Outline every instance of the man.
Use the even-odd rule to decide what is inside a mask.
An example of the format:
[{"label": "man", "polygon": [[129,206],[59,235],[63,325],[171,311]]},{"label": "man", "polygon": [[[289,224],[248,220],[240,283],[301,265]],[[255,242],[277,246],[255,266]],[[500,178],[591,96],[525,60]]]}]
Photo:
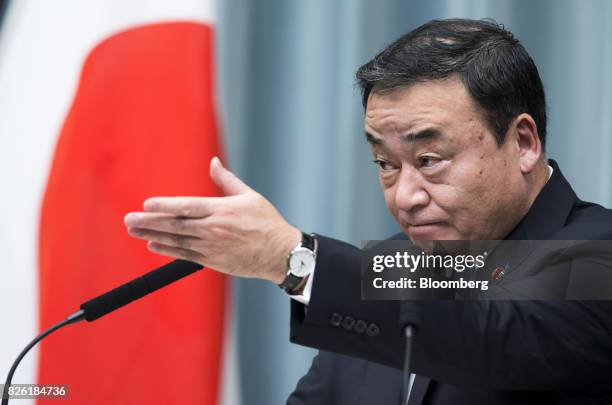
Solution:
[{"label": "man", "polygon": [[[308,236],[286,222],[268,201],[256,193],[214,159],[211,163],[211,176],[227,196],[221,198],[189,197],[148,199],[144,206],[146,212],[129,214],[125,221],[131,235],[148,240],[151,251],[196,262],[235,276],[264,278],[279,285],[292,296],[291,341],[331,352],[341,353],[401,369],[404,351],[400,311],[418,314],[417,334],[413,346],[412,368],[417,375],[410,396],[412,403],[446,404],[491,403],[593,403],[608,396],[612,379],[612,306],[609,302],[513,301],[416,302],[362,301],[359,275],[360,251],[352,246],[321,236]],[[535,64],[511,33],[488,21],[447,20],[429,22],[397,40],[358,71],[366,111],[365,124],[366,138],[371,146],[386,204],[407,237],[413,240],[581,239],[610,239],[612,235],[612,214],[601,207],[578,200],[555,162],[545,160],[546,112],[544,92]]]}]

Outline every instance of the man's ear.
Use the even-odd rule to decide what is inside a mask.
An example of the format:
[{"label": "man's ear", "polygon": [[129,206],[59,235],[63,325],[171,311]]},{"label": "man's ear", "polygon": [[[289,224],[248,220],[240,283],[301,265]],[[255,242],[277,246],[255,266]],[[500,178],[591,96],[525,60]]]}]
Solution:
[{"label": "man's ear", "polygon": [[536,167],[543,157],[543,152],[537,126],[533,118],[528,114],[524,113],[517,116],[512,124],[511,129],[515,131],[515,138],[519,149],[520,169],[525,174],[531,173]]}]

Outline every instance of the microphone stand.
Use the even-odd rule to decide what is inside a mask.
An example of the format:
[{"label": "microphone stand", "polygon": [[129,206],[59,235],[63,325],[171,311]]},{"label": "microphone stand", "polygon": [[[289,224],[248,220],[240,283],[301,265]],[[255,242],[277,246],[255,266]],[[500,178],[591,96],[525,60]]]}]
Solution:
[{"label": "microphone stand", "polygon": [[402,404],[407,405],[409,400],[410,386],[410,380],[411,372],[410,365],[412,345],[412,338],[414,333],[414,329],[412,325],[407,325],[404,330],[405,334],[405,342],[404,365],[403,370],[402,393]]}]

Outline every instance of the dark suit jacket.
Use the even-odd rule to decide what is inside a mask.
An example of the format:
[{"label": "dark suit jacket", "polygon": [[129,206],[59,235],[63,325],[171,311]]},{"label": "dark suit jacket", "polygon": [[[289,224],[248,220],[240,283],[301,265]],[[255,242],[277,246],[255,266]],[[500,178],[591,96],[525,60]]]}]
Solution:
[{"label": "dark suit jacket", "polygon": [[[612,402],[612,301],[417,301],[406,303],[387,301],[361,301],[359,270],[361,255],[359,249],[335,240],[320,237],[316,273],[309,308],[292,301],[291,342],[356,357],[397,369],[396,378],[377,377],[377,371],[363,373],[371,366],[361,360],[352,360],[322,353],[315,361],[312,370],[301,382],[289,403],[302,404],[384,403],[397,404],[398,400],[389,399],[384,402],[327,400],[305,402],[311,393],[332,392],[339,398],[346,398],[338,393],[360,392],[361,398],[380,393],[378,387],[383,385],[397,393],[405,345],[399,325],[399,305],[409,305],[420,314],[420,325],[413,346],[412,370],[419,375],[411,396],[411,404],[583,404]],[[598,205],[579,200],[563,176],[555,162],[550,162],[555,172],[534,202],[528,213],[507,239],[536,240],[612,240],[612,212]],[[344,322],[348,317],[356,321]]]},{"label": "dark suit jacket", "polygon": [[340,354],[321,351],[313,360],[310,370],[299,382],[296,389],[287,400],[287,405],[355,405],[378,404],[399,404],[401,392],[402,373],[398,370],[372,362]]}]

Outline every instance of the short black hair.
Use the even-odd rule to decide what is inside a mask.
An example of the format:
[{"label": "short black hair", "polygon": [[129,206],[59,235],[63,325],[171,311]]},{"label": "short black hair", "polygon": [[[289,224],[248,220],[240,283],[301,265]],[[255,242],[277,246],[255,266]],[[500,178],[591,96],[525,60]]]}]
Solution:
[{"label": "short black hair", "polygon": [[546,137],[546,106],[544,88],[534,61],[513,34],[492,20],[447,19],[431,21],[402,36],[357,70],[356,77],[363,96],[363,107],[367,106],[368,97],[373,92],[382,92],[425,81],[444,79],[456,75],[482,110],[485,121],[497,140],[498,145],[502,144],[511,121],[520,113],[528,113],[535,120],[543,150]]}]

